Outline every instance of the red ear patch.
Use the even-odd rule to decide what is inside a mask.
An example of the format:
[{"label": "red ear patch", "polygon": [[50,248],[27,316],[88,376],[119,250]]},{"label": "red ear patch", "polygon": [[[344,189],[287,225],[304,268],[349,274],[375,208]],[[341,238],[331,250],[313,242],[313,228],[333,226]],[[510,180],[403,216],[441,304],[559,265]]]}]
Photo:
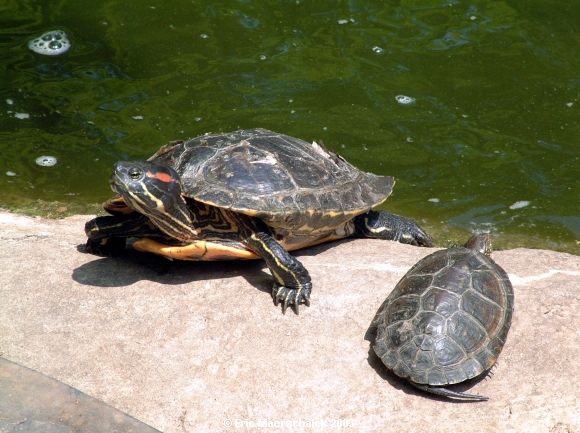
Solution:
[{"label": "red ear patch", "polygon": [[175,181],[173,177],[169,174],[160,172],[154,173],[149,171],[146,173],[147,177],[154,178],[160,181],[167,183],[173,182]]}]

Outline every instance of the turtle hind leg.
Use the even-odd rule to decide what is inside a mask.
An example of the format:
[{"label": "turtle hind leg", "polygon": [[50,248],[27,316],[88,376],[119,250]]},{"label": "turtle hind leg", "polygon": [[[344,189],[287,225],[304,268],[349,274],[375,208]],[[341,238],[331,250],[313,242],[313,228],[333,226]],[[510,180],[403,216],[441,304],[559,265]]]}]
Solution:
[{"label": "turtle hind leg", "polygon": [[158,229],[151,225],[148,218],[136,213],[125,215],[100,216],[90,220],[85,225],[85,232],[88,238],[84,248],[84,252],[101,256],[117,256],[122,254],[125,250],[127,237],[136,236],[140,236],[155,235],[160,233]]},{"label": "turtle hind leg", "polygon": [[433,246],[432,238],[416,223],[412,220],[401,216],[384,211],[370,211],[356,217],[354,221],[356,229],[356,233],[360,236],[364,237],[397,241],[403,243],[420,246]]},{"label": "turtle hind leg", "polygon": [[89,239],[88,238],[84,246],[80,246],[79,250],[85,253],[105,257],[112,257],[121,256],[125,252],[126,244],[126,238],[105,238],[97,240]]},{"label": "turtle hind leg", "polygon": [[409,382],[415,387],[425,392],[436,395],[459,400],[472,401],[486,401],[490,398],[484,396],[454,391],[448,389],[443,387],[420,384]]}]

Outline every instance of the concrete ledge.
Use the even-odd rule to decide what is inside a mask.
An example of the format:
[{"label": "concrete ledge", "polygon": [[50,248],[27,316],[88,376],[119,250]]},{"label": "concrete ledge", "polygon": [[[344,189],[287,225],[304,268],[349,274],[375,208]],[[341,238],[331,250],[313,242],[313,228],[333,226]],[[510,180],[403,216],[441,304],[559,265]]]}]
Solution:
[{"label": "concrete ledge", "polygon": [[[65,382],[165,432],[327,431],[412,432],[572,432],[580,430],[580,314],[580,256],[540,250],[518,249],[493,253],[493,258],[509,273],[517,296],[513,325],[493,376],[474,384],[470,391],[491,397],[489,402],[460,404],[425,397],[389,373],[371,353],[363,336],[381,302],[411,265],[432,251],[385,241],[357,240],[321,246],[298,254],[313,277],[312,307],[302,307],[300,316],[275,308],[269,295],[271,279],[261,262],[183,263],[137,254],[119,258],[101,258],[77,252],[77,246],[84,243],[83,225],[89,216],[79,216],[57,221],[0,213],[0,355]],[[271,423],[267,431],[259,423]]]}]

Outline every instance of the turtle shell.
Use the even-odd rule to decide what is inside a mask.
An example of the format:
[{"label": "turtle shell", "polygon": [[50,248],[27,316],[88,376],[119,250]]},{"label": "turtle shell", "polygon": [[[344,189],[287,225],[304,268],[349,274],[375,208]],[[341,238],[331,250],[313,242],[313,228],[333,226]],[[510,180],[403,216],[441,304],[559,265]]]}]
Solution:
[{"label": "turtle shell", "polygon": [[511,322],[514,298],[513,289],[505,271],[489,257],[477,251],[463,247],[455,247],[438,251],[420,260],[399,282],[380,308],[373,322],[377,332],[374,346],[374,350],[386,366],[399,376],[419,384],[438,385],[454,384],[478,376],[493,366],[504,344]]},{"label": "turtle shell", "polygon": [[148,160],[173,167],[180,175],[184,195],[204,203],[261,218],[271,225],[298,228],[304,225],[310,230],[328,226],[335,226],[365,212],[384,201],[391,193],[395,180],[388,176],[379,176],[361,171],[334,153],[327,150],[321,145],[263,129],[250,129],[221,134],[204,135],[181,142],[175,142],[163,147]]}]

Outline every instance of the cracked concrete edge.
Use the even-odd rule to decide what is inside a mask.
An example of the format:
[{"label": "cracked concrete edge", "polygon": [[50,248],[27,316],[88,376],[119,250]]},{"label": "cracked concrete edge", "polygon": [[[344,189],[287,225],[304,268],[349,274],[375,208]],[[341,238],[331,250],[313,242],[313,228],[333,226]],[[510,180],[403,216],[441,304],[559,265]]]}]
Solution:
[{"label": "cracked concrete edge", "polygon": [[41,433],[101,433],[118,432],[161,433],[130,416],[61,382],[40,373],[4,359],[0,357],[0,432]]}]

